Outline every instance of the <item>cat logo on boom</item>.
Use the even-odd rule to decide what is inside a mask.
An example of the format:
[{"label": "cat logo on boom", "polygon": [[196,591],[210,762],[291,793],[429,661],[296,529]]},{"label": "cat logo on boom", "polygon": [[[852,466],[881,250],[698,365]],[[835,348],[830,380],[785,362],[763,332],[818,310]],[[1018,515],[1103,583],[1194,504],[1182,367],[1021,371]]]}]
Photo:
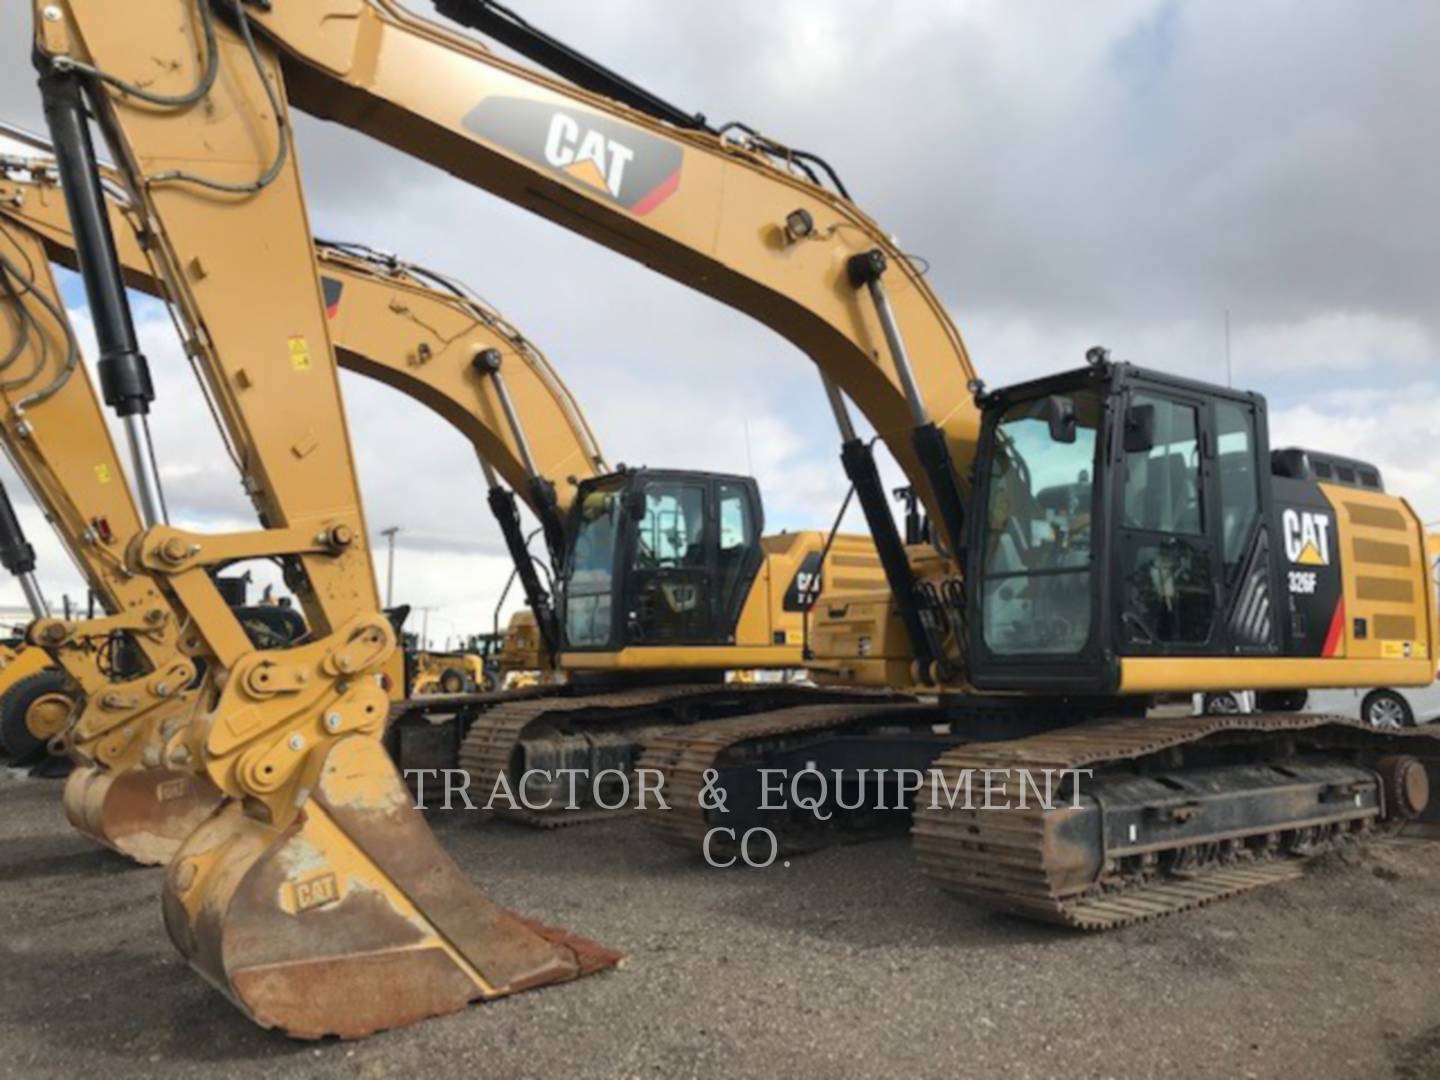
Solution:
[{"label": "cat logo on boom", "polygon": [[537,99],[496,96],[480,101],[460,121],[470,132],[515,155],[552,171],[638,216],[646,215],[679,190],[683,152],[680,144],[613,117]]},{"label": "cat logo on boom", "polygon": [[606,189],[614,197],[619,197],[626,165],[634,159],[634,150],[592,128],[582,131],[578,122],[567,113],[557,111],[551,120],[545,146],[545,158],[551,165],[564,170],[567,174],[592,186]]},{"label": "cat logo on boom", "polygon": [[1324,513],[1286,509],[1282,515],[1282,529],[1287,557],[1291,563],[1309,566],[1330,566],[1330,517]]}]

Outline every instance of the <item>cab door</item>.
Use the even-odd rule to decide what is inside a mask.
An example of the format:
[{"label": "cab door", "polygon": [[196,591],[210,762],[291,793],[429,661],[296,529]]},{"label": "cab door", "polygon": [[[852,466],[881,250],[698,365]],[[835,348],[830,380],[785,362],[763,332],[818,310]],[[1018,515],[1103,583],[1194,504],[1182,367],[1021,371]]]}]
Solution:
[{"label": "cab door", "polygon": [[1118,483],[1114,486],[1117,566],[1114,582],[1120,653],[1128,655],[1174,655],[1214,653],[1217,646],[1220,563],[1216,549],[1211,490],[1213,479],[1209,402],[1205,396],[1137,383],[1126,392],[1122,427],[1116,448]]},{"label": "cab door", "polygon": [[1222,613],[1219,620],[1217,652],[1260,655],[1278,652],[1280,629],[1285,613],[1275,602],[1284,592],[1278,589],[1278,553],[1270,525],[1273,492],[1263,400],[1254,394],[1231,397],[1216,396],[1212,408],[1213,448],[1212,518],[1220,568],[1218,581]]},{"label": "cab door", "polygon": [[632,496],[644,502],[635,508],[624,638],[629,645],[667,645],[713,641],[712,582],[716,544],[711,485],[702,479],[672,480],[652,480]]}]

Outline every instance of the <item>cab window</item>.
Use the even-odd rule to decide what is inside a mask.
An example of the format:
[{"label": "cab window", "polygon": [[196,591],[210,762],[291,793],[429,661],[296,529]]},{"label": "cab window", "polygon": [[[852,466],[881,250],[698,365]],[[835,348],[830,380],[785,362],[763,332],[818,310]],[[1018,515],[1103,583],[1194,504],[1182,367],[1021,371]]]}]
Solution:
[{"label": "cab window", "polygon": [[1148,431],[1150,446],[1125,451],[1123,499],[1123,629],[1125,643],[1143,651],[1177,644],[1200,645],[1209,641],[1214,621],[1215,597],[1210,541],[1205,535],[1201,482],[1199,410],[1195,405],[1138,392],[1131,398],[1125,431]]},{"label": "cab window", "polygon": [[729,612],[751,563],[751,554],[758,544],[757,528],[747,490],[742,486],[722,482],[719,486],[719,507],[718,612]]},{"label": "cab window", "polygon": [[1245,553],[1246,544],[1259,513],[1258,482],[1255,467],[1255,416],[1251,408],[1227,401],[1217,401],[1215,408],[1217,442],[1222,550],[1227,575],[1235,570]]},{"label": "cab window", "polygon": [[573,647],[602,646],[610,644],[612,629],[612,591],[616,554],[616,543],[622,509],[620,495],[615,491],[592,491],[586,495],[578,509],[579,522],[568,571],[565,593],[565,634],[567,644]]},{"label": "cab window", "polygon": [[638,569],[661,569],[704,568],[706,559],[704,541],[704,487],[693,485],[655,483],[646,488],[644,513],[638,525],[633,565]]},{"label": "cab window", "polygon": [[1153,410],[1153,444],[1149,449],[1127,453],[1124,522],[1127,527],[1167,533],[1200,534],[1203,530],[1199,482],[1200,459],[1197,408],[1144,394],[1135,394],[1131,404],[1132,413]]},{"label": "cab window", "polygon": [[[1075,655],[1089,642],[1091,622],[1093,481],[1101,406],[1098,394],[1086,392],[1065,397],[1019,402],[1009,407],[1000,419],[989,467],[983,589],[983,633],[986,647],[995,655]],[[1059,407],[1074,407],[1073,438],[1057,438],[1050,417]]]},{"label": "cab window", "polygon": [[714,541],[707,537],[706,485],[656,481],[645,488],[644,510],[637,523],[633,549],[633,571],[629,588],[632,601],[627,606],[625,639],[628,644],[658,645],[708,641],[714,636],[711,624],[712,598],[710,560]]}]

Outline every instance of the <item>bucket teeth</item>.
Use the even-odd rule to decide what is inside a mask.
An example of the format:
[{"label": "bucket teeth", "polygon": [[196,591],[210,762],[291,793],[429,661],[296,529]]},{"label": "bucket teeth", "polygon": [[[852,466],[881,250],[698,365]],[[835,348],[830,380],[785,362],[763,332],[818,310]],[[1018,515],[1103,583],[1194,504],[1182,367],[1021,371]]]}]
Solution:
[{"label": "bucket teeth", "polygon": [[470,1003],[574,978],[615,965],[620,955],[580,938],[530,922],[494,904],[467,881],[430,831],[377,740],[353,735],[334,744],[296,820],[281,830],[247,815],[238,803],[228,804],[187,840],[167,871],[164,900],[167,929],[182,955],[258,1023],[301,1038],[357,1037],[461,1009]]},{"label": "bucket teeth", "polygon": [[68,820],[79,832],[143,865],[167,865],[184,840],[221,805],[222,794],[204,777],[188,772],[155,768],[116,770],[88,765],[75,767],[67,780],[62,801]]}]

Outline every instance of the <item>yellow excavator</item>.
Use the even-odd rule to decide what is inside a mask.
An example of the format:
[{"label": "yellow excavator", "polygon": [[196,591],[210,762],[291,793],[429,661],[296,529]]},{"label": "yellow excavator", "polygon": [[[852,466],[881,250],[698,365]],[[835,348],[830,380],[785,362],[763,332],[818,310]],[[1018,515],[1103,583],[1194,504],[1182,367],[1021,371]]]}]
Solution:
[{"label": "yellow excavator", "polygon": [[[556,582],[552,594],[537,574],[512,504],[496,506],[501,489],[491,482],[491,502],[530,608],[506,635],[510,664],[558,670],[563,678],[500,692],[461,693],[399,709],[391,743],[407,766],[465,766],[476,792],[485,797],[508,777],[511,791],[522,774],[548,774],[550,780],[528,784],[527,806],[502,799],[495,812],[513,820],[542,827],[577,824],[606,814],[649,739],[673,725],[797,705],[875,696],[874,690],[825,689],[788,681],[727,682],[729,671],[794,670],[802,664],[808,612],[833,588],[879,587],[884,583],[873,548],[865,536],[807,531],[765,535],[759,488],[750,477],[670,469],[620,467],[609,473],[574,405],[562,413],[540,413],[509,384],[510,354],[534,353],[534,345],[496,317],[488,322],[507,337],[495,347],[451,349],[449,362],[488,385],[495,405],[468,424],[504,425],[524,475],[511,481],[540,521]],[[351,307],[330,276],[335,265],[376,268],[376,254],[356,246],[322,245],[321,273],[343,365],[350,342],[369,339],[370,307]],[[380,276],[440,287],[476,304],[465,287],[432,271],[381,257]],[[474,391],[419,399],[446,417],[473,413]],[[611,777],[608,787],[587,786],[572,800],[564,769]],[[453,709],[435,753],[434,716]],[[589,470],[578,470],[572,446],[589,446]],[[417,753],[406,753],[406,735],[414,732]]]},{"label": "yellow excavator", "polygon": [[[1104,927],[1185,908],[1285,876],[1335,838],[1393,827],[1427,805],[1432,734],[1382,735],[1288,709],[1305,686],[1420,685],[1434,680],[1438,620],[1421,557],[1424,533],[1412,509],[1384,490],[1377,470],[1333,454],[1269,448],[1263,399],[1115,362],[1097,348],[1079,370],[995,392],[984,389],[955,328],[918,268],[854,202],[826,161],[734,123],[717,127],[667,103],[487,0],[439,0],[440,12],[556,73],[547,76],[387,0],[331,0],[216,10],[281,66],[289,104],[373,136],[754,316],[798,346],[819,366],[843,441],[842,456],[886,574],[888,593],[825,605],[816,618],[813,670],[836,681],[929,693],[934,701],[823,705],[687,727],[648,755],[672,780],[673,832],[705,824],[689,796],[704,767],[742,770],[792,758],[848,771],[868,760],[932,764],[950,782],[980,761],[1001,770],[1029,761],[1094,769],[1096,794],[1083,813],[1043,811],[1026,821],[1021,848],[1006,847],[1006,811],[924,806],[915,824],[922,865],[946,887],[985,903],[1083,927]],[[857,404],[907,475],[927,513],[928,542],[907,545],[897,529],[868,446],[856,436],[844,399]],[[1257,687],[1275,709],[1248,717],[1165,721],[1144,715],[1155,696],[1240,685]],[[193,9],[187,41],[170,49],[178,70],[197,71],[203,9]],[[1101,805],[1133,808],[1134,828],[1108,833]],[[75,0],[64,9],[83,29],[89,5]]]},{"label": "yellow excavator", "polygon": [[[1282,692],[1309,685],[1429,682],[1437,635],[1414,514],[1364,466],[1319,454],[1267,454],[1263,400],[1112,363],[1101,352],[1080,372],[983,394],[957,333],[917,269],[851,200],[823,161],[734,124],[716,130],[552,42],[496,4],[451,2],[442,9],[569,78],[547,78],[386,0],[212,4],[161,0],[116,11],[98,0],[64,0],[35,7],[42,87],[104,354],[126,401],[136,349],[124,333],[120,272],[97,223],[104,215],[78,98],[84,92],[121,161],[194,342],[251,342],[214,362],[216,396],[244,422],[278,437],[254,485],[266,510],[268,544],[183,536],[152,525],[135,552],[195,618],[197,645],[226,677],[190,740],[194,762],[236,797],[184,848],[167,875],[167,912],[180,949],[255,1017],[295,1032],[360,1031],[440,1011],[495,984],[419,978],[418,949],[385,947],[388,994],[362,987],[354,958],[327,954],[327,933],[357,894],[414,897],[390,840],[355,817],[371,780],[395,790],[367,723],[342,740],[327,725],[335,695],[353,694],[392,644],[375,608],[353,493],[315,505],[314,476],[349,476],[326,411],[305,400],[305,422],[258,387],[309,373],[326,328],[311,312],[313,266],[288,136],[285,102],[360,129],[754,315],[795,343],[820,366],[844,441],[842,456],[874,538],[890,592],[867,611],[833,604],[834,656],[817,637],[817,660],[839,680],[930,691],[936,702],[821,706],[688,728],[737,768],[810,743],[828,766],[843,743],[861,763],[890,747],[950,770],[977,756],[993,764],[1087,762],[1105,791],[1078,812],[1036,811],[1009,848],[999,809],[922,811],[917,827],[924,863],[948,888],[1001,907],[1090,928],[1162,914],[1257,885],[1334,838],[1388,827],[1425,807],[1430,735],[1383,736],[1328,719],[1285,713],[1162,722],[1142,715],[1150,694],[1244,684]],[[310,688],[290,679],[281,707],[255,681],[266,667],[231,634],[195,571],[200,556],[260,546],[303,564],[316,641],[293,651],[316,658]],[[930,543],[902,542],[868,449],[849,425],[845,396],[862,408],[929,511]],[[561,622],[598,625],[613,648],[622,604],[581,603],[573,558]],[[1318,633],[1301,598],[1314,571],[1316,596],[1344,595],[1345,613]],[[312,846],[305,882],[282,857],[290,826]],[[371,890],[339,886],[358,845],[369,859]],[[224,882],[265,880],[242,919]],[[273,941],[245,973],[218,956]],[[338,755],[351,786],[342,795],[322,763]],[[668,762],[679,790],[689,757]],[[234,242],[216,244],[217,210]],[[241,865],[207,876],[221,857]]]},{"label": "yellow excavator", "polygon": [[[504,695],[467,679],[458,661],[422,653],[410,658],[410,702],[397,706],[389,745],[407,768],[469,766],[478,792],[492,790],[503,772],[518,777],[530,769],[584,768],[622,786],[646,738],[674,723],[848,696],[788,682],[725,682],[726,671],[799,668],[807,613],[825,594],[825,584],[849,588],[883,585],[873,550],[863,536],[808,531],[762,536],[760,493],[750,478],[675,470],[625,469],[610,473],[578,406],[536,346],[455,280],[356,245],[321,242],[316,247],[326,308],[340,364],[410,395],[456,426],[473,444],[530,609],[507,636],[508,664],[551,667],[564,640],[564,680]],[[49,161],[23,158],[0,168],[0,219],[41,236],[52,259],[73,266],[74,242]],[[552,599],[533,563],[512,496],[501,479],[522,493],[547,535],[552,567],[586,559],[566,626],[557,625]],[[130,283],[153,293],[157,287],[112,174],[107,176],[118,257]],[[532,825],[576,824],[600,813],[593,788],[585,792],[583,814],[562,798],[546,812],[505,804],[501,814]],[[630,606],[618,648],[601,640],[599,618],[611,618],[612,593]],[[619,584],[603,594],[585,586],[612,571]]]},{"label": "yellow excavator", "polygon": [[[41,91],[100,351],[99,368],[105,399],[124,419],[144,528],[125,547],[118,570],[149,576],[178,618],[153,620],[177,630],[180,662],[203,670],[187,721],[167,734],[160,763],[218,787],[226,799],[184,842],[166,868],[165,922],[177,949],[256,1021],[301,1036],[360,1035],[512,992],[565,980],[614,963],[615,953],[498,909],[469,884],[427,830],[380,743],[390,702],[381,678],[395,649],[395,633],[379,606],[326,325],[325,309],[286,130],[272,126],[266,146],[250,145],[254,115],[238,103],[275,93],[262,60],[235,41],[225,78],[206,82],[206,98],[231,106],[191,144],[167,138],[167,114],[180,106],[149,101],[141,115],[86,93],[85,78],[46,65]],[[262,522],[257,531],[197,534],[161,524],[160,489],[145,429],[152,394],[146,361],[137,346],[88,123],[88,105],[100,115],[165,294],[199,369]],[[216,568],[254,558],[279,559],[305,619],[306,638],[288,647],[256,649],[213,579]],[[104,625],[41,620],[29,631],[34,639],[98,640]],[[150,672],[146,686],[158,697],[175,687]],[[143,631],[151,623],[140,610],[132,621]],[[165,142],[164,164],[148,140]],[[64,28],[40,12],[40,27]],[[218,72],[222,43],[210,56]]]}]

